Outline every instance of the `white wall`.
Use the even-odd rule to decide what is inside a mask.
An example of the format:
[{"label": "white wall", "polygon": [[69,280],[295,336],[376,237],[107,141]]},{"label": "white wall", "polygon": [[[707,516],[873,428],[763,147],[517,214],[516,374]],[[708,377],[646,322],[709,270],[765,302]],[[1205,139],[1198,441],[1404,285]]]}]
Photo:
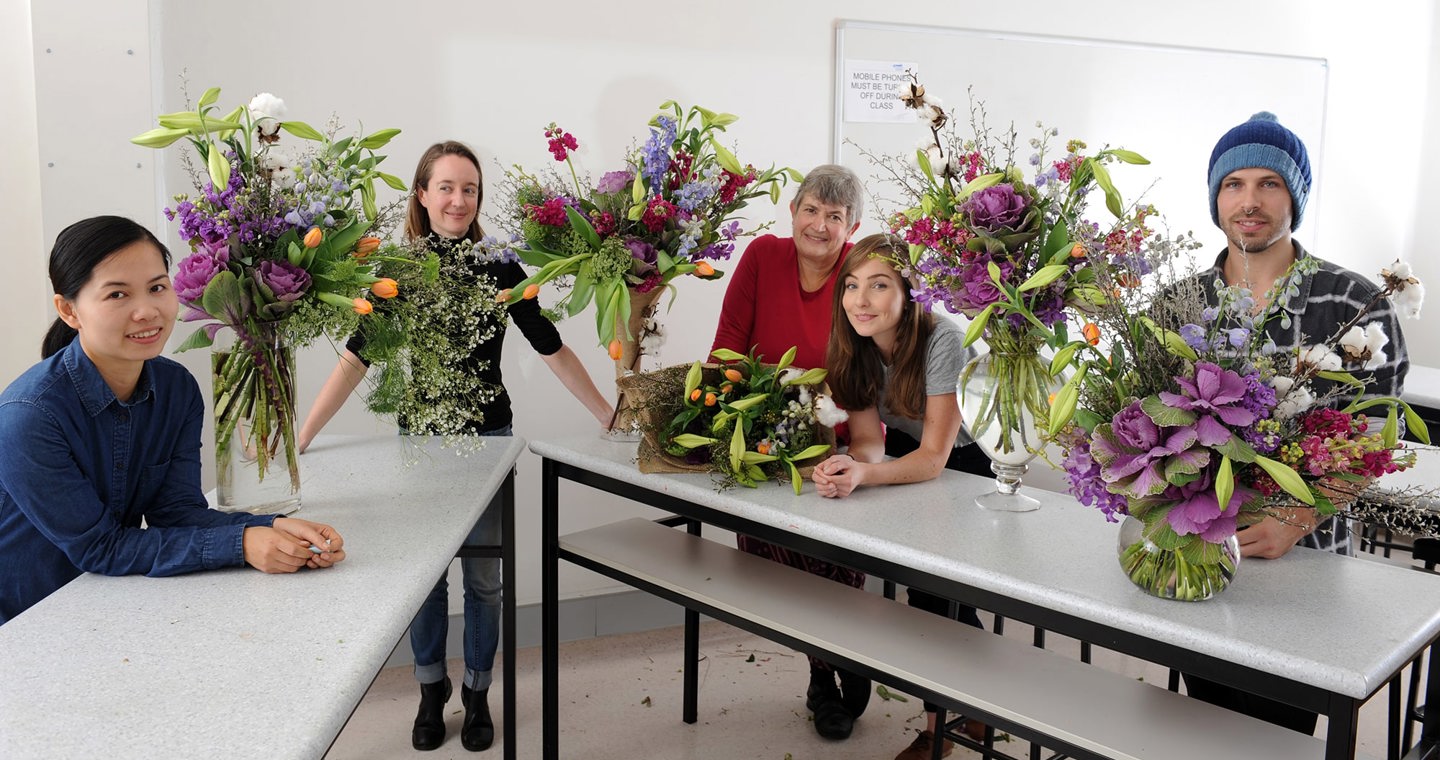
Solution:
[{"label": "white wall", "polygon": [[[1429,241],[1422,211],[1433,206],[1440,151],[1423,140],[1440,123],[1436,81],[1418,82],[1437,66],[1431,52],[1438,21],[1425,0],[1396,0],[1355,14],[1351,7],[1290,0],[1158,4],[1133,0],[1003,3],[839,0],[823,4],[743,0],[722,4],[688,4],[679,13],[651,3],[392,3],[375,0],[301,3],[255,0],[240,5],[151,0],[156,70],[145,75],[96,56],[74,73],[114,84],[143,106],[85,122],[87,140],[66,146],[69,160],[89,161],[91,146],[123,158],[100,192],[46,196],[46,218],[65,222],[104,210],[124,162],[153,161],[153,153],[127,145],[127,138],[149,127],[152,112],[182,108],[177,75],[188,70],[192,95],[218,84],[228,105],[266,89],[286,99],[293,117],[321,123],[332,113],[369,129],[392,125],[405,131],[392,145],[390,171],[408,178],[419,151],[435,139],[458,138],[473,144],[486,162],[488,201],[481,214],[492,216],[497,162],[541,169],[549,160],[540,130],[555,119],[583,143],[578,161],[595,175],[615,167],[656,106],[667,97],[740,114],[730,133],[742,159],[758,164],[783,163],[804,170],[830,157],[834,24],[841,17],[1323,57],[1331,62],[1324,186],[1308,216],[1324,215],[1322,237],[1297,236],[1317,253],[1367,273],[1398,255],[1412,259],[1432,283],[1440,283],[1440,264],[1419,254]],[[595,427],[517,334],[507,344],[503,368],[516,396],[517,432],[531,439],[591,434]],[[724,285],[688,282],[667,321],[671,337],[661,354],[666,364],[699,358],[708,348]],[[44,7],[64,6],[66,25],[53,32],[85,40],[90,31],[145,28],[145,2],[53,1]],[[538,461],[527,454],[520,471],[521,603],[538,599]],[[1067,81],[1065,71],[1036,72],[1035,87],[1097,86],[1096,107],[1163,111],[1185,93],[1129,91],[1123,70],[1095,86]],[[584,316],[562,326],[562,334],[605,388],[611,364],[593,340],[593,321]],[[564,529],[610,520],[632,508],[598,496],[565,514]],[[333,354],[316,347],[302,356],[302,415],[333,362]],[[56,98],[40,93],[42,124],[89,116],[94,104],[83,97]],[[383,429],[354,403],[327,430],[346,433]],[[562,593],[577,596],[605,586],[604,580],[576,571],[562,579]],[[1440,365],[1440,339],[1411,330],[1412,352]],[[162,197],[188,188],[171,160]],[[1024,65],[1019,61],[970,61],[957,49],[954,66]],[[1175,181],[1196,182],[1204,167],[1174,167]],[[1236,90],[1266,87],[1263,81],[1241,80]],[[773,209],[752,206],[755,218],[772,218]],[[1219,231],[1200,230],[1201,237],[1218,246]],[[195,371],[203,371],[203,357],[185,357]],[[29,361],[15,364],[4,383]]]},{"label": "white wall", "polygon": [[0,120],[0,197],[0,228],[4,228],[6,241],[3,259],[7,273],[7,296],[0,299],[0,323],[7,327],[0,331],[0,387],[6,384],[39,358],[40,339],[50,311],[42,218],[40,160],[36,115],[36,86],[29,0],[0,0],[0,71],[6,72],[0,82],[0,102],[8,104],[6,117]]}]

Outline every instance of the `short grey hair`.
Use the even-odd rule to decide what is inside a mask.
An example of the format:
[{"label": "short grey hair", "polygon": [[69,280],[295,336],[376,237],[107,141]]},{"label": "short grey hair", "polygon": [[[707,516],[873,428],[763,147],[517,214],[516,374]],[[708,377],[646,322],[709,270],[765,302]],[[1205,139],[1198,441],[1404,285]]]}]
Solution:
[{"label": "short grey hair", "polygon": [[843,206],[847,212],[847,223],[852,224],[858,222],[863,211],[864,187],[858,175],[848,167],[832,164],[824,164],[816,167],[806,175],[796,192],[794,205],[798,206],[799,202],[808,195],[818,202],[835,206]]}]

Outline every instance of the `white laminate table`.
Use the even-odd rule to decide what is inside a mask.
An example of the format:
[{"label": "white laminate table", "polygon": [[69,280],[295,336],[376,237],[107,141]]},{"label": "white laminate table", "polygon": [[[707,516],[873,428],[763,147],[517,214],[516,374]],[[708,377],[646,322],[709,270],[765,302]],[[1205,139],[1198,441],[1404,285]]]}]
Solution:
[{"label": "white laminate table", "polygon": [[[597,440],[532,441],[530,449],[542,457],[543,598],[549,614],[557,593],[559,480],[563,478],[622,496],[701,522],[744,533],[1105,647],[1328,715],[1327,759],[1350,758],[1354,754],[1359,706],[1440,636],[1440,577],[1395,566],[1299,548],[1279,561],[1245,561],[1232,588],[1204,603],[1182,603],[1149,597],[1132,585],[1117,566],[1115,525],[1066,495],[1034,491],[1043,507],[1032,513],[997,513],[975,507],[974,497],[993,486],[993,481],[950,471],[927,483],[862,489],[843,500],[821,499],[809,485],[796,497],[786,483],[720,491],[707,475],[644,475],[636,470],[633,447]],[[547,648],[544,675],[544,756],[558,757],[558,665],[550,652],[559,628],[552,614],[543,624]],[[1428,689],[1429,703],[1440,704],[1440,691],[1433,676]]]},{"label": "white laminate table", "polygon": [[499,493],[513,501],[513,466],[525,443],[514,437],[486,437],[483,449],[462,457],[433,438],[392,436],[320,436],[302,459],[302,510],[295,516],[333,524],[346,538],[347,560],[330,569],[267,576],[245,566],[168,578],[82,576],[0,627],[0,758],[319,758],[326,752],[481,514]]}]

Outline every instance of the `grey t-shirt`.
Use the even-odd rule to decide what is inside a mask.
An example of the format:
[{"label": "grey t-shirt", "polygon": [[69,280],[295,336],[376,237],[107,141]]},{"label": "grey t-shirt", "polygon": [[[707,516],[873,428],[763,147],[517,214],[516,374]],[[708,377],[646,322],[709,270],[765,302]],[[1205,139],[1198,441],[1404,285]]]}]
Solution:
[{"label": "grey t-shirt", "polygon": [[[957,324],[945,316],[936,314],[935,329],[930,336],[926,359],[926,396],[956,392],[957,384],[962,367],[978,355],[974,348],[963,346],[964,333]],[[882,420],[887,426],[903,431],[919,442],[923,437],[923,419],[912,419],[892,413],[884,403],[889,381],[889,366],[885,370],[885,383],[881,390],[878,411]],[[955,443],[956,448],[968,444],[973,441],[962,427]]]}]

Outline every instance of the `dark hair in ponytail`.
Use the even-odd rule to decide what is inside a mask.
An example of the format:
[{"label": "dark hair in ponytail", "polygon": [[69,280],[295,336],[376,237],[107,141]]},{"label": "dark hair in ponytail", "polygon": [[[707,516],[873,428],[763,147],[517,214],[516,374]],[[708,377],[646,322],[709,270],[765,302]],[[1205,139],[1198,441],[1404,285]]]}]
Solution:
[{"label": "dark hair in ponytail", "polygon": [[[74,223],[61,231],[57,237],[49,259],[49,275],[54,293],[70,301],[76,299],[80,291],[91,278],[96,267],[116,251],[137,242],[148,241],[158,249],[168,271],[171,259],[169,251],[147,228],[127,218],[116,216],[97,216]],[[58,317],[50,327],[42,344],[42,358],[47,358],[61,350],[75,338],[78,332]]]}]

